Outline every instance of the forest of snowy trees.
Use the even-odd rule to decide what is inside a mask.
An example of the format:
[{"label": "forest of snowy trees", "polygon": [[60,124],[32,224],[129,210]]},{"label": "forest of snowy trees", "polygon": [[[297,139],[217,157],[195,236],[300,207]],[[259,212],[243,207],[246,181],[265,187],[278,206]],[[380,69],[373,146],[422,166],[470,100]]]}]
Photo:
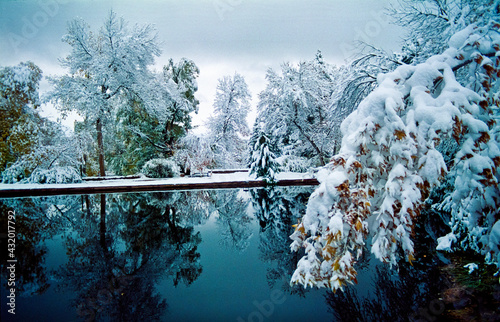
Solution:
[{"label": "forest of snowy trees", "polygon": [[[200,72],[195,62],[187,58],[175,62],[171,59],[160,72],[152,70],[155,60],[161,53],[153,26],[129,25],[112,11],[103,25],[96,28],[79,19],[71,20],[63,40],[71,49],[70,54],[60,60],[66,74],[48,77],[52,90],[39,95],[39,85],[43,75],[35,61],[0,67],[0,170],[2,183],[56,183],[79,182],[83,177],[138,174],[149,160],[165,160],[164,165],[184,173],[211,168],[250,168],[253,175],[272,182],[278,171],[306,172],[315,169],[321,184],[310,197],[305,215],[292,236],[292,251],[306,250],[292,278],[292,283],[337,289],[356,280],[355,262],[367,249],[386,264],[397,265],[399,259],[414,260],[415,248],[412,238],[416,221],[431,208],[449,220],[450,233],[438,239],[438,250],[470,249],[483,255],[486,263],[500,267],[500,122],[499,118],[500,36],[500,2],[496,0],[461,1],[457,0],[405,0],[387,10],[393,22],[407,29],[400,52],[388,53],[367,44],[357,57],[347,64],[339,66],[326,62],[320,51],[298,64],[283,63],[280,70],[268,69],[265,88],[258,96],[256,121],[251,129],[245,121],[251,109],[251,96],[244,77],[237,73],[221,77],[215,90],[214,113],[206,122],[207,134],[193,134],[191,116],[199,110],[197,78]],[[39,116],[40,105],[52,103],[63,116],[75,111],[82,117],[69,135],[60,124]]]}]

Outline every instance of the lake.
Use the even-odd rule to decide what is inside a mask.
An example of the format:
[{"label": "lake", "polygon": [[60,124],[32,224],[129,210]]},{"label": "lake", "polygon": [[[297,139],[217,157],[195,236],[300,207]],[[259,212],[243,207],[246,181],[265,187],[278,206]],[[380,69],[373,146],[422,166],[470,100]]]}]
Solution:
[{"label": "lake", "polygon": [[[93,321],[139,320],[206,321],[330,321],[334,320],[359,321],[377,319],[397,321],[418,318],[422,310],[438,316],[440,307],[438,292],[439,273],[432,267],[436,258],[428,247],[429,256],[412,266],[402,263],[397,271],[375,261],[367,250],[357,264],[359,283],[335,294],[328,290],[289,286],[290,278],[301,255],[290,251],[292,227],[304,213],[307,201],[314,187],[281,187],[270,189],[254,189],[210,190],[22,198],[0,200],[3,232],[16,231],[15,247],[7,252],[8,234],[2,234],[2,264],[1,313],[2,321],[13,320],[14,315],[7,311],[14,309],[16,321]],[[15,216],[15,224],[7,223],[9,215]],[[8,285],[10,280],[15,283],[14,293]],[[14,305],[7,305],[14,297]],[[8,272],[13,266],[14,275]]]}]

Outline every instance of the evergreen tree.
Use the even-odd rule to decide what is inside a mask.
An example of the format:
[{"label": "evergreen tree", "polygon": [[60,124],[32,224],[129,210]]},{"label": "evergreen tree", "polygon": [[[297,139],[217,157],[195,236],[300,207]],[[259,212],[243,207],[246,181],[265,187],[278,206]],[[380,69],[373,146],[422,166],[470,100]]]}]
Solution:
[{"label": "evergreen tree", "polygon": [[199,69],[193,61],[183,57],[176,65],[171,58],[169,64],[163,67],[163,73],[164,81],[168,88],[168,96],[164,98],[167,103],[169,116],[165,123],[164,134],[164,143],[171,146],[181,137],[187,134],[187,131],[191,129],[191,118],[190,113],[194,112],[198,112],[199,101],[195,98],[195,94],[198,89],[196,78],[199,76]]},{"label": "evergreen tree", "polygon": [[252,153],[252,162],[250,168],[250,175],[254,174],[258,178],[263,178],[266,182],[271,183],[276,182],[276,175],[279,170],[279,164],[276,162],[274,153],[271,152],[269,145],[270,143],[268,138],[264,132],[261,132],[259,137],[257,141],[254,146]]},{"label": "evergreen tree", "polygon": [[247,154],[248,156],[247,163],[248,167],[250,167],[252,163],[252,158],[253,152],[255,145],[258,141],[259,138],[262,131],[262,128],[261,123],[258,118],[257,118],[254,123],[252,130],[252,133],[249,139],[248,146],[248,150]]},{"label": "evergreen tree", "polygon": [[115,122],[110,141],[110,149],[107,156],[110,168],[117,174],[136,174],[148,160],[155,158],[163,158],[173,156],[179,148],[180,139],[185,136],[192,127],[190,113],[198,111],[199,102],[195,97],[197,86],[196,79],[200,71],[193,61],[183,58],[176,65],[171,58],[169,64],[164,66],[162,74],[156,75],[157,88],[162,94],[163,112],[157,114],[148,109],[144,102],[136,98],[124,102],[118,109]]}]

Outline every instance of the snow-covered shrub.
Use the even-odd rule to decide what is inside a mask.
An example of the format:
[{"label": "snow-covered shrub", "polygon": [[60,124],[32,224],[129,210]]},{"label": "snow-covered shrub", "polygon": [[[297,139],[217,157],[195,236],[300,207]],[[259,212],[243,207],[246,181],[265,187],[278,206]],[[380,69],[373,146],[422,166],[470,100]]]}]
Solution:
[{"label": "snow-covered shrub", "polygon": [[81,177],[78,172],[74,167],[67,166],[63,167],[57,166],[50,169],[45,169],[37,168],[30,174],[26,172],[26,167],[21,163],[19,162],[14,165],[6,169],[2,174],[2,183],[24,183],[22,184],[31,183],[51,184],[66,183],[78,183],[82,181]]},{"label": "snow-covered shrub", "polygon": [[9,167],[1,174],[2,176],[2,183],[6,183],[10,184],[14,183],[18,183],[25,179],[29,176],[29,172],[26,171],[26,167],[21,164],[20,162],[16,162],[15,164]]},{"label": "snow-covered shrub", "polygon": [[[371,252],[383,262],[395,265],[400,250],[410,263],[414,258],[414,245],[411,238],[415,222],[431,189],[437,186],[448,171],[454,175],[455,181],[446,203],[451,212],[453,233],[442,244],[459,240],[462,248],[469,247],[484,254],[487,261],[500,267],[497,230],[500,213],[500,140],[498,120],[500,59],[500,24],[493,22],[484,27],[470,26],[450,39],[450,48],[440,55],[433,56],[417,66],[402,65],[392,72],[378,76],[378,86],[342,124],[343,139],[341,149],[318,178],[322,183],[310,197],[306,213],[292,236],[292,251],[304,247],[306,253],[300,260],[292,277],[291,283],[337,289],[356,278],[355,261],[362,254],[367,238],[372,237]],[[449,169],[437,147],[443,139],[453,138],[460,146]],[[455,72],[463,67],[468,68],[472,82],[464,86],[457,81]]]},{"label": "snow-covered shrub", "polygon": [[284,172],[293,172],[304,173],[309,171],[313,166],[310,159],[303,157],[292,155],[287,154],[279,157],[275,160],[280,164],[280,170]]},{"label": "snow-covered shrub", "polygon": [[54,184],[65,183],[77,183],[82,182],[82,178],[74,167],[68,167],[70,166],[62,167],[57,166],[50,169],[38,169],[34,170],[30,177],[25,180],[27,184],[28,183]]},{"label": "snow-covered shrub", "polygon": [[143,167],[141,172],[146,176],[152,178],[167,178],[178,177],[180,174],[180,170],[177,164],[173,160],[157,158],[158,159],[152,159],[145,163]]},{"label": "snow-covered shrub", "polygon": [[207,168],[213,168],[215,164],[215,157],[210,145],[210,139],[205,136],[200,136],[190,133],[179,140],[179,148],[173,157],[176,163],[180,165],[183,173],[188,174],[198,171],[202,171]]}]

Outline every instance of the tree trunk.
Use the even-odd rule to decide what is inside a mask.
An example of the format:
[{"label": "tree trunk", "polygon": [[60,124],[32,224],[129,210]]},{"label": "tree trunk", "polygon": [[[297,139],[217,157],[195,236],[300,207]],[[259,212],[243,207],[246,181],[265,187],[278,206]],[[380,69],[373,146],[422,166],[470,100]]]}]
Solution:
[{"label": "tree trunk", "polygon": [[99,157],[99,175],[104,178],[105,174],[104,153],[103,137],[102,130],[102,125],[101,120],[99,117],[96,122],[97,138],[98,149]]},{"label": "tree trunk", "polygon": [[89,195],[84,195],[83,198],[84,198],[86,213],[87,217],[85,218],[89,219],[91,216],[91,207]]},{"label": "tree trunk", "polygon": [[317,152],[320,159],[321,165],[324,166],[325,164],[325,163],[322,151],[319,148],[315,143],[305,132],[302,128],[296,121],[297,120],[293,120],[294,125],[297,127],[300,132],[309,142],[316,152]]},{"label": "tree trunk", "polygon": [[83,162],[81,170],[81,175],[82,177],[86,177],[88,175],[87,170],[88,159],[86,154],[83,154]]},{"label": "tree trunk", "polygon": [[109,253],[106,240],[106,195],[101,193],[100,198],[100,222],[99,229],[100,227],[99,235],[99,239],[100,247],[101,245],[105,257],[107,258],[109,257]]}]

